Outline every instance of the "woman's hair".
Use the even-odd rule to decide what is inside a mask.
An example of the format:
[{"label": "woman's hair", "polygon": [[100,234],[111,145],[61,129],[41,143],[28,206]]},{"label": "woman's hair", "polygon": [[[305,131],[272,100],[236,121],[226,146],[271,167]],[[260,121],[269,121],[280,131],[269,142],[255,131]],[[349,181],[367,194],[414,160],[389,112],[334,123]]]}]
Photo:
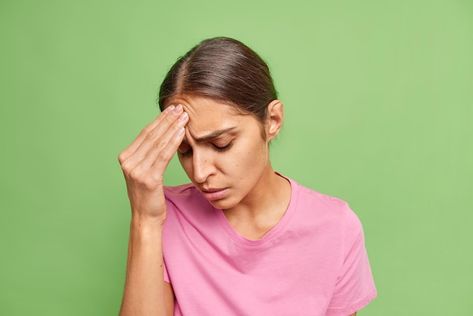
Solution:
[{"label": "woman's hair", "polygon": [[261,136],[266,141],[266,136],[263,124],[267,115],[267,106],[272,100],[277,99],[277,93],[267,65],[259,55],[243,43],[235,39],[227,37],[215,37],[203,40],[188,51],[185,55],[178,58],[166,75],[160,87],[158,104],[162,112],[168,105],[167,100],[175,96],[196,96],[208,98],[232,106],[239,113],[252,115],[260,122]]}]

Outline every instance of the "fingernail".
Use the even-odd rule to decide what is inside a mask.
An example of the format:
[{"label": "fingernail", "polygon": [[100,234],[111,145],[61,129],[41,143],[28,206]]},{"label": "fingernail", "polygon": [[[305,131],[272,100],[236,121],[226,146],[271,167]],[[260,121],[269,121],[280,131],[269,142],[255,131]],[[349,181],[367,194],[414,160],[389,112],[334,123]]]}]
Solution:
[{"label": "fingernail", "polygon": [[174,111],[177,112],[178,112],[182,109],[182,105],[180,104],[179,104],[175,107]]},{"label": "fingernail", "polygon": [[185,112],[184,112],[180,115],[179,120],[182,121],[186,121],[188,117],[188,114]]},{"label": "fingernail", "polygon": [[170,112],[170,111],[174,110],[175,106],[173,105],[169,106],[167,109],[166,107],[166,112]]}]

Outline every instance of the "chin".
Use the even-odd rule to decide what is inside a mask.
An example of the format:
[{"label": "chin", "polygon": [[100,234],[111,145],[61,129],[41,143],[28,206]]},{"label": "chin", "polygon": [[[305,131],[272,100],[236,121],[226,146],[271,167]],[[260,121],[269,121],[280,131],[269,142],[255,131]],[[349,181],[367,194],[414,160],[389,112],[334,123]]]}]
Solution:
[{"label": "chin", "polygon": [[217,200],[209,201],[207,201],[211,204],[216,208],[221,209],[227,209],[231,208],[237,204],[233,202],[232,202],[230,198],[228,197],[225,198]]}]

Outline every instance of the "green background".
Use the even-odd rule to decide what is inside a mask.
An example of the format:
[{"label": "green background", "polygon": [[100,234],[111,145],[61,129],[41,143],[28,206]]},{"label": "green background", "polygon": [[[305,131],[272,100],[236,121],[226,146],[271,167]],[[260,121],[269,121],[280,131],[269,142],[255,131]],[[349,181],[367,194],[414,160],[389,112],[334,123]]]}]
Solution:
[{"label": "green background", "polygon": [[[117,315],[123,293],[129,232],[130,211],[124,179],[116,157],[159,112],[155,102],[161,80],[174,61],[205,37],[226,36],[237,38],[259,53],[268,64],[285,109],[285,122],[281,133],[271,146],[271,157],[274,169],[313,189],[348,201],[362,221],[378,297],[358,315],[473,315],[473,256],[472,252],[473,196],[473,1],[291,1],[286,3],[269,1],[170,1],[1,1],[0,6],[1,162],[0,235],[0,315]],[[175,156],[166,172],[165,185],[175,185],[189,181]]]}]

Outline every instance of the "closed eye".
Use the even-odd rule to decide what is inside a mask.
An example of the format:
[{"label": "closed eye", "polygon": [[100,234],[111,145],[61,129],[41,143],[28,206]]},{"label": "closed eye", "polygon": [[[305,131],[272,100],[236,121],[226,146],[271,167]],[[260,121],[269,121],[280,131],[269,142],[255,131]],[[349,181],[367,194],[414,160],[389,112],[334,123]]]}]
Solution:
[{"label": "closed eye", "polygon": [[[234,142],[231,142],[224,146],[218,146],[214,144],[212,144],[213,148],[217,151],[219,152],[223,152],[228,150],[232,147],[233,143]],[[182,156],[188,156],[191,154],[192,150],[193,149],[189,149],[188,151],[182,152],[178,151],[178,153]]]},{"label": "closed eye", "polygon": [[232,143],[230,143],[224,146],[218,146],[213,144],[213,146],[216,150],[217,148],[217,151],[224,151],[230,148]]}]

